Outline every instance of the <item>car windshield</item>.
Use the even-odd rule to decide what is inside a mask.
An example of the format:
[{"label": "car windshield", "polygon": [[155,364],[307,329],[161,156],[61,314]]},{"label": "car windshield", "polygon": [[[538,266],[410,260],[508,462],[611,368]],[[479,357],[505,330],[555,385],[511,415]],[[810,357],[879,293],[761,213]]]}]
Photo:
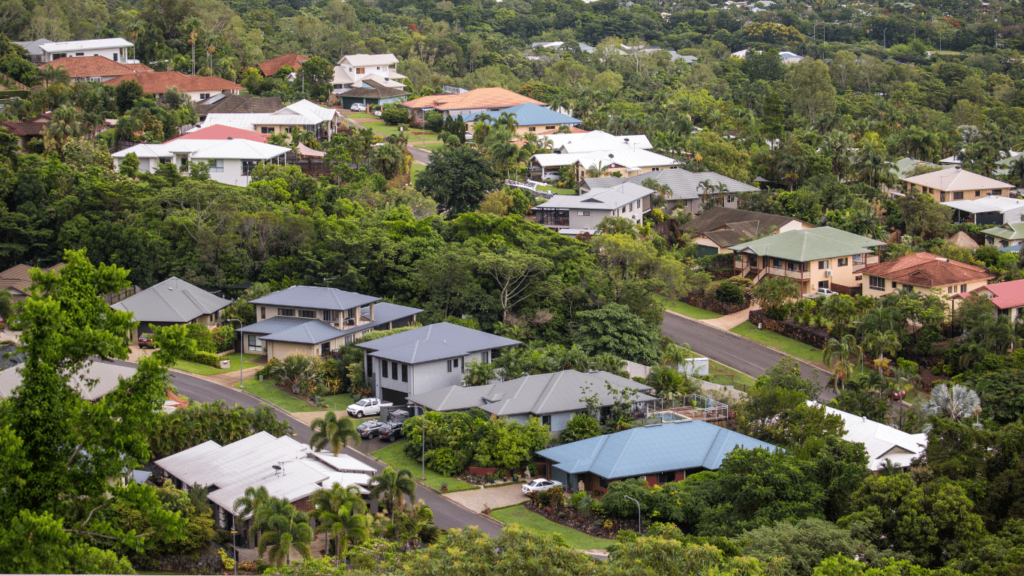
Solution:
[{"label": "car windshield", "polygon": [[359,406],[366,406],[370,403],[368,399],[362,399],[364,400],[360,400],[357,404]]}]

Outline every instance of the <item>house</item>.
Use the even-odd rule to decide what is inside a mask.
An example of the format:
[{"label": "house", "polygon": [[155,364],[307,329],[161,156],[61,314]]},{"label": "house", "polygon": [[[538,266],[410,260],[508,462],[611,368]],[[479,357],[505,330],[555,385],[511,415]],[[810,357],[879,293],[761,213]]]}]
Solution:
[{"label": "house", "polygon": [[548,462],[548,477],[561,482],[573,493],[580,487],[590,492],[605,492],[612,481],[643,477],[650,486],[685,479],[687,475],[706,470],[717,470],[729,453],[738,448],[775,451],[775,446],[706,422],[695,420],[685,420],[672,423],[636,428],[591,438],[538,451],[537,455]]},{"label": "house", "polygon": [[902,179],[908,176],[911,171],[921,168],[940,168],[937,164],[923,161],[908,157],[904,157],[893,163],[893,167],[889,170],[896,175],[898,179]]},{"label": "house", "polygon": [[303,62],[309,59],[309,57],[300,55],[290,54],[285,54],[258,63],[256,66],[265,77],[270,77],[275,75],[282,67],[287,66],[291,68],[293,73],[301,68]]},{"label": "house", "polygon": [[642,149],[634,150],[618,148],[609,151],[574,153],[550,153],[536,154],[531,158],[528,169],[533,179],[548,180],[558,177],[558,172],[562,167],[570,166],[578,181],[591,174],[600,177],[630,177],[678,167],[680,163],[674,159]]},{"label": "house", "polygon": [[43,62],[43,54],[41,46],[45,44],[52,44],[51,40],[43,38],[31,41],[16,41],[12,43],[24,48],[28,56],[28,60],[34,64],[39,64]]},{"label": "house", "polygon": [[[869,458],[868,468],[873,471],[881,471],[885,466],[887,461],[902,467],[909,467],[914,460],[924,455],[928,441],[927,434],[910,434],[898,429],[827,406],[823,408],[828,416],[837,415],[843,419],[845,432],[842,439],[852,443],[862,444]],[[808,405],[817,406],[816,402],[808,401]]]},{"label": "house", "polygon": [[[588,190],[592,187],[607,187],[624,181],[639,184],[650,178],[669,188],[673,194],[666,202],[667,212],[682,209],[694,215],[701,214],[707,195],[714,195],[717,206],[735,209],[739,206],[738,193],[759,191],[759,188],[714,172],[693,172],[680,168],[672,168],[632,176],[628,178],[586,178],[581,180],[580,191]],[[717,188],[706,189],[703,184],[708,181]],[[725,186],[726,192],[719,193],[717,186]]]},{"label": "house", "polygon": [[115,62],[124,63],[133,61],[128,58],[129,49],[134,50],[134,44],[122,38],[105,38],[99,39],[59,42],[50,42],[37,45],[40,55],[40,63],[49,62],[63,58],[97,56],[106,58]]},{"label": "house", "polygon": [[202,127],[214,125],[225,125],[266,134],[291,133],[295,128],[314,133],[318,139],[328,140],[338,129],[343,120],[338,110],[317,105],[307,100],[301,100],[270,113],[208,113]]},{"label": "house", "polygon": [[427,112],[436,111],[442,114],[446,118],[450,117],[454,118],[487,111],[496,112],[526,103],[543,105],[543,103],[500,87],[491,87],[469,90],[462,93],[429,95],[402,103],[409,111],[411,124],[422,126]]},{"label": "house", "polygon": [[182,174],[189,174],[191,163],[204,162],[210,164],[209,175],[212,180],[225,184],[244,187],[250,183],[252,170],[261,163],[285,164],[289,148],[253,141],[229,137],[225,140],[175,139],[162,144],[139,144],[112,154],[114,169],[118,169],[128,154],[134,154],[139,160],[139,172],[154,173],[161,163],[174,163]]},{"label": "house", "polygon": [[195,104],[194,109],[202,122],[209,114],[271,114],[285,107],[280,97],[254,97],[250,95],[237,95],[218,93]]},{"label": "house", "polygon": [[112,305],[112,309],[133,313],[133,319],[140,323],[132,332],[130,336],[133,341],[140,335],[153,332],[153,328],[184,324],[200,324],[210,327],[217,327],[221,322],[221,311],[232,302],[210,293],[176,277],[171,277]]},{"label": "house", "polygon": [[489,363],[507,348],[521,344],[521,342],[445,322],[442,322],[395,334],[355,345],[366,351],[364,358],[365,374],[379,399],[403,404],[407,398],[442,388],[461,384],[466,363],[476,360],[483,363]]},{"label": "house", "polygon": [[546,202],[533,207],[537,223],[557,231],[562,234],[574,236],[584,232],[593,233],[602,220],[607,217],[619,217],[629,219],[639,224],[651,209],[651,197],[653,190],[634,184],[627,183],[607,188],[596,188],[585,194],[577,196],[565,195],[555,195]]},{"label": "house", "polygon": [[391,88],[404,88],[402,81],[407,77],[397,72],[398,60],[393,54],[386,54],[355,54],[343,56],[334,68],[334,76],[332,82],[334,94],[344,94],[352,89],[368,87],[367,81],[373,81],[377,86]]},{"label": "house", "polygon": [[104,82],[122,76],[135,73],[135,71],[127,66],[102,56],[85,56],[74,58],[63,58],[40,64],[39,69],[45,69],[58,67],[67,70],[72,83],[83,82]]},{"label": "house", "polygon": [[31,140],[41,139],[45,128],[52,118],[52,112],[48,111],[33,118],[21,121],[5,121],[1,123],[5,127],[9,133],[18,138],[19,147],[25,148]]},{"label": "house", "polygon": [[[1017,318],[1024,313],[1024,280],[1016,280],[1012,281],[988,284],[975,289],[971,292],[988,297],[1000,315],[1008,315],[1011,322],[1016,322]],[[961,298],[967,295],[960,295]]]},{"label": "house", "polygon": [[[34,267],[26,264],[19,264],[1,272],[0,273],[0,290],[7,290],[12,296],[13,301],[17,302],[25,300],[28,296],[32,282],[29,273]],[[61,262],[47,268],[41,268],[41,272],[52,272],[57,271],[63,268],[65,264]]]},{"label": "house", "polygon": [[245,339],[244,346],[246,352],[265,353],[269,359],[282,359],[295,354],[312,356],[325,355],[357,340],[367,333],[376,330],[388,330],[415,324],[416,316],[423,310],[382,302],[380,298],[328,287],[292,286],[250,301],[256,309],[257,323],[238,329]]},{"label": "house", "polygon": [[466,123],[475,122],[493,123],[503,114],[513,115],[518,125],[515,132],[520,135],[530,133],[535,133],[556,130],[562,126],[571,127],[581,125],[582,121],[539,105],[526,103],[502,110],[498,112],[483,112],[461,117]]},{"label": "house", "polygon": [[155,461],[156,468],[180,490],[206,486],[215,524],[222,529],[231,529],[233,525],[242,532],[236,543],[243,546],[248,540],[246,532],[250,524],[249,518],[234,514],[234,503],[248,488],[265,487],[272,498],[282,498],[295,505],[299,510],[308,512],[314,509],[308,498],[319,489],[329,489],[336,483],[344,487],[357,486],[362,494],[368,494],[366,487],[376,469],[347,454],[334,455],[329,451],[315,451],[287,435],[276,437],[266,432],[259,432],[235,442],[223,446],[211,440]]},{"label": "house", "polygon": [[934,289],[938,289],[948,298],[955,294],[965,294],[986,285],[994,276],[984,268],[952,260],[925,252],[920,252],[864,267],[860,272],[863,276],[863,295],[879,297],[904,289],[912,291],[919,289],[927,293]]},{"label": "house", "polygon": [[265,144],[270,135],[223,125],[212,125],[204,128],[194,129],[182,135],[164,142],[167,143],[180,140],[219,140],[223,141],[232,140],[247,140]]},{"label": "house", "polygon": [[804,58],[792,52],[787,51],[783,51],[778,54],[784,64],[794,64],[799,62],[803,60]]},{"label": "house", "polygon": [[596,130],[580,134],[566,133],[546,136],[546,140],[551,143],[553,150],[559,153],[578,153],[611,151],[620,149],[628,151],[651,150],[653,146],[647,137],[642,134],[616,136],[600,130]]},{"label": "house", "polygon": [[408,93],[402,88],[384,86],[372,80],[366,80],[363,87],[351,88],[340,95],[340,103],[343,108],[350,108],[355,104],[382,106],[388,104],[400,103],[406,100]]},{"label": "house", "polygon": [[[132,378],[136,373],[136,369],[132,366],[123,366],[105,362],[93,362],[69,378],[68,385],[79,393],[84,400],[91,402],[96,402],[114,390],[119,385],[120,378]],[[15,365],[0,371],[0,399],[12,398],[15,390],[22,384],[21,365]]]},{"label": "house", "polygon": [[932,196],[935,201],[940,203],[949,201],[975,199],[991,196],[1007,196],[1015,186],[955,167],[901,179],[907,191],[916,190]]},{"label": "house", "polygon": [[983,230],[986,245],[995,246],[1003,248],[1019,245],[1024,243],[1024,222],[1010,222],[997,227],[990,228]]},{"label": "house", "polygon": [[986,196],[978,199],[958,200],[941,203],[955,210],[953,219],[954,223],[972,223],[980,225],[1001,225],[1013,222],[1020,222],[1024,217],[1024,200],[1000,196]]},{"label": "house", "polygon": [[167,90],[173,87],[185,94],[194,102],[205,100],[218,93],[234,95],[239,94],[243,87],[227,80],[213,76],[192,76],[173,71],[165,72],[149,72],[141,73],[135,72],[104,81],[105,85],[116,86],[124,82],[135,81],[141,84],[144,94],[152,94],[160,100]]},{"label": "house", "polygon": [[879,257],[870,250],[886,244],[883,242],[830,227],[788,231],[732,246],[735,257],[735,274],[751,278],[756,283],[766,276],[777,276],[791,279],[799,285],[801,294],[808,294],[822,288],[828,288],[836,291],[852,293],[861,286],[861,271],[865,266],[879,262]]},{"label": "house", "polygon": [[716,254],[725,254],[732,253],[731,247],[746,241],[772,234],[779,234],[795,230],[810,229],[813,225],[791,217],[769,214],[716,206],[698,216],[684,225],[684,229],[692,234],[697,245],[697,253],[698,257]]},{"label": "house", "polygon": [[575,370],[565,370],[559,372],[526,376],[503,382],[496,382],[481,386],[466,387],[457,385],[441,388],[406,398],[410,402],[430,410],[444,412],[479,408],[497,417],[504,417],[526,424],[531,417],[536,417],[553,432],[559,432],[565,429],[568,422],[575,414],[587,412],[588,407],[584,399],[596,394],[598,406],[605,411],[616,402],[616,397],[608,389],[608,385],[620,393],[628,387],[639,392],[629,397],[633,403],[644,403],[657,401],[654,397],[643,392],[650,392],[652,388],[604,371],[583,373]]}]

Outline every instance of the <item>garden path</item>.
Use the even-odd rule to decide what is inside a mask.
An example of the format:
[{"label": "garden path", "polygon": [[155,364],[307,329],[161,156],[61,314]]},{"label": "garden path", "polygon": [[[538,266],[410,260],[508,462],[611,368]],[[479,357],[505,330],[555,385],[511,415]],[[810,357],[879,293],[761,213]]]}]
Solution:
[{"label": "garden path", "polygon": [[492,509],[503,508],[520,504],[529,500],[522,492],[522,483],[490,488],[484,488],[473,490],[467,490],[444,494],[444,497],[476,513],[481,513],[488,506]]},{"label": "garden path", "polygon": [[730,330],[747,321],[751,311],[760,310],[760,306],[753,304],[751,307],[731,314],[712,319],[698,320],[702,323],[725,330]]}]

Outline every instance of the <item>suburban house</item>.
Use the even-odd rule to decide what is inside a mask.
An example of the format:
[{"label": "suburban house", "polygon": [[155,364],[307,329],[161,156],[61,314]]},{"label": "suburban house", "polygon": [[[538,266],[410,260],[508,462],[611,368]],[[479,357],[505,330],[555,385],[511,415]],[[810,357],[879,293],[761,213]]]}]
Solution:
[{"label": "suburban house", "polygon": [[343,56],[334,68],[334,76],[332,82],[334,94],[344,94],[353,89],[368,87],[368,82],[373,82],[376,86],[388,88],[405,88],[401,80],[407,77],[397,72],[397,65],[399,61],[393,54],[355,54]]},{"label": "suburban house", "polygon": [[546,136],[546,140],[550,143],[553,150],[560,153],[571,153],[598,152],[616,149],[634,150],[651,150],[653,146],[645,135],[641,134],[616,136],[600,130],[588,131],[590,132],[552,134]]},{"label": "suburban house", "polygon": [[[980,294],[988,297],[995,306],[998,314],[1009,316],[1011,322],[1016,322],[1017,318],[1024,313],[1024,280],[1016,280],[1012,281],[990,284],[974,289],[973,293]],[[961,298],[967,295],[960,295]]]},{"label": "suburban house", "polygon": [[956,294],[966,294],[986,285],[994,276],[988,273],[985,268],[956,261],[925,252],[920,252],[864,267],[860,272],[863,276],[863,295],[880,297],[903,289],[913,291],[917,289],[927,292],[937,288],[948,298]]},{"label": "suburban house", "polygon": [[144,94],[153,94],[158,99],[162,99],[164,92],[173,87],[185,94],[194,102],[205,100],[218,93],[238,95],[243,87],[227,80],[213,76],[192,76],[173,71],[165,72],[135,72],[104,81],[105,85],[116,86],[124,82],[135,81],[141,84]]},{"label": "suburban house", "polygon": [[299,70],[304,62],[310,57],[300,55],[290,54],[285,54],[258,63],[256,66],[265,77],[270,77],[275,75],[282,67],[287,66],[291,68],[293,72]]},{"label": "suburban house", "polygon": [[301,100],[273,112],[267,113],[208,113],[202,126],[225,125],[266,134],[283,133],[290,133],[297,128],[314,133],[318,139],[327,140],[336,132],[343,121],[340,112],[333,108],[326,108],[306,100]]},{"label": "suburban house", "polygon": [[283,100],[279,97],[254,97],[250,95],[236,95],[217,93],[195,104],[194,108],[201,122],[210,114],[269,114],[284,108]]},{"label": "suburban house", "polygon": [[647,394],[652,388],[604,371],[583,373],[575,370],[565,370],[559,372],[526,376],[512,380],[471,387],[455,385],[408,397],[407,401],[433,411],[447,412],[479,408],[495,416],[504,417],[526,424],[530,417],[536,417],[553,432],[559,432],[565,429],[568,421],[576,414],[585,412],[589,409],[584,399],[596,394],[598,406],[605,412],[615,403],[616,397],[607,389],[608,385],[620,392],[628,387],[639,391],[629,399],[634,403],[654,402],[656,398]]},{"label": "suburban house", "polygon": [[931,195],[936,202],[976,199],[992,196],[1007,196],[1014,186],[1000,181],[964,170],[959,167],[953,167],[912,177],[903,178],[906,190],[915,190]]},{"label": "suburban house", "polygon": [[295,354],[311,356],[325,355],[357,340],[367,333],[376,330],[388,330],[413,324],[422,310],[383,302],[379,298],[327,287],[303,286],[293,286],[250,301],[256,310],[257,322],[238,330],[244,336],[243,349],[251,353],[266,353],[268,359],[282,359]]},{"label": "suburban house", "polygon": [[585,232],[593,233],[602,220],[607,217],[619,217],[629,219],[639,224],[651,209],[651,196],[655,191],[636,184],[626,183],[607,188],[596,188],[585,194],[577,196],[565,195],[555,195],[545,203],[532,207],[537,223],[557,231],[561,234],[573,236]]},{"label": "suburban house", "polygon": [[224,125],[214,125],[207,127],[194,129],[180,136],[166,141],[165,143],[181,140],[218,140],[222,141],[233,140],[247,140],[262,143],[266,143],[269,135],[257,132],[245,130]]},{"label": "suburban house", "polygon": [[897,178],[901,180],[908,176],[911,171],[925,167],[932,168],[940,168],[937,164],[923,161],[908,157],[904,157],[893,163],[893,167],[889,171],[895,174]]},{"label": "suburban house", "polygon": [[202,324],[211,328],[221,324],[221,311],[232,302],[219,297],[176,277],[171,277],[112,305],[112,309],[133,313],[133,319],[140,323],[131,333],[130,337],[134,342],[140,334],[152,333],[154,327],[159,327],[183,324]]},{"label": "suburban house", "polygon": [[489,363],[505,349],[521,344],[521,342],[449,323],[442,322],[395,334],[355,345],[366,351],[364,359],[365,373],[379,399],[403,404],[407,398],[450,386],[461,385],[466,363],[476,360],[482,363]]},{"label": "suburban house", "polygon": [[38,63],[49,62],[63,58],[98,56],[120,63],[135,62],[128,57],[129,49],[134,50],[134,44],[122,38],[105,38],[99,39],[58,42],[44,42],[45,39],[20,44],[27,49],[32,57],[37,55],[33,52],[38,51]]},{"label": "suburban house", "polygon": [[39,64],[43,62],[43,53],[40,47],[45,44],[53,44],[51,40],[43,38],[31,41],[14,41],[12,43],[20,46],[25,49],[29,61],[34,64]]},{"label": "suburban house", "polygon": [[987,196],[979,199],[957,200],[942,203],[944,205],[954,209],[953,222],[958,223],[972,223],[980,225],[1001,225],[1013,222],[1020,222],[1024,217],[1024,200],[1000,196]]},{"label": "suburban house", "polygon": [[538,133],[558,129],[563,126],[570,127],[580,125],[582,121],[572,117],[536,104],[527,103],[505,109],[499,112],[483,112],[462,117],[462,120],[468,123],[473,122],[494,123],[502,114],[513,116],[518,125],[516,129],[516,134]]},{"label": "suburban house", "polygon": [[[916,459],[924,455],[928,441],[927,434],[910,434],[896,428],[830,407],[824,406],[827,415],[838,415],[843,419],[845,431],[843,439],[854,444],[862,444],[869,458],[868,468],[876,472],[884,468],[887,461],[905,468],[909,466]],[[817,402],[807,401],[809,406],[818,406]]]},{"label": "suburban house", "polygon": [[[596,187],[605,187],[624,182],[629,182],[642,185],[645,180],[652,179],[664,186],[668,186],[672,193],[666,204],[669,212],[679,208],[695,215],[702,213],[702,205],[708,195],[715,195],[716,205],[728,208],[739,208],[738,193],[760,191],[757,187],[750,185],[714,172],[693,172],[680,168],[671,168],[624,178],[585,178],[581,180],[580,187],[581,192]],[[726,191],[721,192],[716,188],[705,188],[704,182],[709,182],[713,186],[725,185]]]},{"label": "suburban house", "polygon": [[63,58],[40,64],[39,68],[44,69],[60,67],[68,71],[72,83],[83,82],[104,82],[122,76],[135,73],[135,71],[127,66],[102,56],[85,56],[76,58]]},{"label": "suburban house", "polygon": [[203,162],[210,164],[209,172],[210,179],[225,184],[244,187],[250,183],[252,170],[261,163],[271,163],[284,164],[290,148],[242,139],[229,138],[222,140],[174,139],[162,144],[138,144],[112,154],[115,171],[129,154],[134,154],[139,160],[139,172],[154,173],[161,163],[174,163],[181,173],[188,174],[192,163]]},{"label": "suburban house", "polygon": [[179,488],[188,490],[194,487],[205,487],[209,489],[208,496],[216,526],[226,530],[236,526],[241,533],[236,543],[241,546],[247,545],[251,517],[242,517],[235,514],[234,503],[248,488],[265,487],[272,498],[284,498],[305,513],[314,509],[308,498],[317,490],[330,488],[336,483],[344,487],[355,486],[365,495],[370,477],[376,472],[374,468],[347,454],[334,455],[329,451],[315,451],[288,435],[276,437],[266,432],[260,432],[224,446],[210,440],[154,462],[155,466]]},{"label": "suburban house", "polygon": [[497,112],[526,103],[544,105],[543,103],[500,87],[490,87],[471,90],[458,93],[429,95],[407,101],[402,104],[409,110],[411,123],[417,126],[422,126],[427,112],[436,111],[447,117],[455,118],[483,112]]},{"label": "suburban house", "polygon": [[605,492],[612,481],[633,478],[644,478],[650,486],[685,479],[687,475],[706,470],[717,470],[729,453],[738,448],[776,450],[775,446],[706,422],[695,420],[684,420],[671,423],[637,428],[591,438],[538,451],[537,455],[548,462],[548,477],[563,483],[569,491],[576,492],[580,487],[587,491]]},{"label": "suburban house", "polygon": [[382,106],[388,104],[400,103],[406,100],[408,94],[403,88],[389,87],[372,80],[364,80],[364,86],[347,90],[339,96],[341,107],[350,108],[355,104]]},{"label": "suburban house", "polygon": [[597,177],[631,177],[677,167],[679,162],[671,158],[643,149],[632,150],[625,148],[618,148],[611,151],[571,153],[548,153],[536,154],[530,159],[529,169],[531,177],[542,180],[557,178],[559,170],[565,166],[571,166],[578,181],[595,172]]},{"label": "suburban house", "polygon": [[990,228],[983,230],[986,245],[997,246],[1002,248],[1019,245],[1024,243],[1024,222],[1009,222],[997,227]]},{"label": "suburban house", "polygon": [[753,279],[756,283],[766,276],[776,276],[788,278],[799,284],[801,294],[813,293],[820,288],[827,288],[839,292],[853,293],[861,287],[861,271],[865,266],[879,262],[879,257],[870,249],[886,245],[884,242],[829,227],[798,230],[773,235],[732,246],[735,257],[736,274]]},{"label": "suburban house", "polygon": [[[29,273],[34,267],[26,264],[19,264],[0,272],[0,290],[7,290],[12,296],[13,301],[18,302],[26,299],[29,293],[32,282]],[[41,268],[41,272],[51,272],[61,270],[65,265],[62,261],[50,267]]]},{"label": "suburban house", "polygon": [[[93,362],[69,378],[68,386],[76,390],[86,401],[96,402],[114,390],[119,385],[119,378],[131,378],[137,373],[134,366],[123,366],[105,362]],[[0,399],[11,398],[14,392],[22,383],[22,378],[19,364],[0,371]]]},{"label": "suburban house", "polygon": [[813,225],[791,217],[716,206],[698,216],[684,225],[684,229],[692,234],[697,245],[697,257],[732,253],[731,247],[743,242],[768,235],[813,228]]}]

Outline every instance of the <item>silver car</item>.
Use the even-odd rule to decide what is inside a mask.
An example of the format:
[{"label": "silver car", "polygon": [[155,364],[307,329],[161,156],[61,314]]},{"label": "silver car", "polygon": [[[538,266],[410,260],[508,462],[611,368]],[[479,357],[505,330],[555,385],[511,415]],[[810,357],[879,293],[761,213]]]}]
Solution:
[{"label": "silver car", "polygon": [[556,487],[562,487],[563,485],[561,482],[542,478],[532,480],[528,483],[523,485],[522,490],[523,494],[527,494],[546,491]]}]

